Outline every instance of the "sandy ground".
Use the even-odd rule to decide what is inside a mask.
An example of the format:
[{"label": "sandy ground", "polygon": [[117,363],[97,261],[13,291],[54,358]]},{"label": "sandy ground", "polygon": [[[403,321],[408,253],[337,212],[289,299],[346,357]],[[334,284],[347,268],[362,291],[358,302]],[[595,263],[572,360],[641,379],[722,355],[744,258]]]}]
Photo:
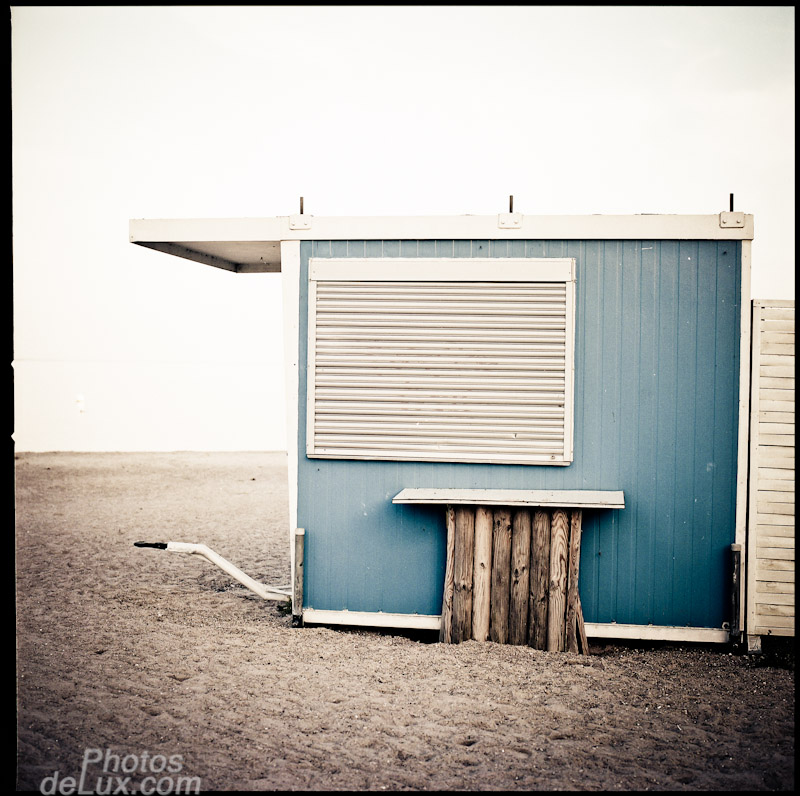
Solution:
[{"label": "sandy ground", "polygon": [[486,643],[440,645],[427,636],[322,628],[294,628],[277,603],[263,601],[203,559],[133,546],[136,540],[204,542],[258,580],[274,586],[289,583],[287,484],[284,454],[59,454],[17,454],[16,463],[17,675],[17,790],[36,790],[84,773],[83,791],[90,792],[118,767],[137,768],[113,785],[130,792],[170,758],[172,768],[156,773],[163,793],[181,777],[198,777],[202,790],[792,790],[794,783],[794,655],[781,645],[754,659],[727,648],[686,645],[623,645],[593,641],[589,658]]}]

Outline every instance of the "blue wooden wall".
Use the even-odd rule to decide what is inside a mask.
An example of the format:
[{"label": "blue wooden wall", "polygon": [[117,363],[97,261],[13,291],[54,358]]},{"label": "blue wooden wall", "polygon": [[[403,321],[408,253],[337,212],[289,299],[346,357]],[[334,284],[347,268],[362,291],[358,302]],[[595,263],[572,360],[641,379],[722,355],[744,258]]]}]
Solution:
[{"label": "blue wooden wall", "polygon": [[[627,507],[621,511],[586,510],[582,537],[580,591],[585,621],[719,628],[728,618],[727,548],[734,541],[737,449],[741,243],[710,241],[533,241],[318,241],[301,243],[298,526],[306,529],[305,606],[318,609],[440,614],[445,560],[444,514],[440,507],[393,506],[390,499],[405,487],[624,490]],[[487,465],[311,459],[306,458],[307,268],[309,257],[575,257],[577,269],[574,460],[570,466]]]}]

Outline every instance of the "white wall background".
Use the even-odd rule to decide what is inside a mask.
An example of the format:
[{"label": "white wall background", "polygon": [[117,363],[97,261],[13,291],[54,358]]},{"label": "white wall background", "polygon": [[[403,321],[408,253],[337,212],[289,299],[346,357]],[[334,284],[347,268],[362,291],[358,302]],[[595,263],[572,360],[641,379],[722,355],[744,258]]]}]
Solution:
[{"label": "white wall background", "polygon": [[714,213],[727,209],[733,191],[737,210],[755,214],[753,297],[794,298],[794,9],[790,7],[563,7],[460,7],[12,7],[13,223],[15,445],[17,450],[274,450],[286,448],[279,274],[234,275],[129,244],[129,218],[254,217],[297,213],[300,195],[313,215],[491,214],[506,211],[509,193],[523,214]]}]

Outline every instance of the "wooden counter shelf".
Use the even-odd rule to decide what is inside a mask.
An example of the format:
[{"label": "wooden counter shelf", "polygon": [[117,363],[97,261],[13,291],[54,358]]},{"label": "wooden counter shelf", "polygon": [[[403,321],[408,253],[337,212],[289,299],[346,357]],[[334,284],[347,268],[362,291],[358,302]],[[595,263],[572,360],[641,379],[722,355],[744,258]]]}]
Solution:
[{"label": "wooden counter shelf", "polygon": [[405,488],[392,499],[396,504],[441,505],[446,507],[447,549],[440,641],[455,644],[468,639],[527,645],[549,651],[588,652],[578,585],[582,513],[584,509],[625,509],[623,491]]}]

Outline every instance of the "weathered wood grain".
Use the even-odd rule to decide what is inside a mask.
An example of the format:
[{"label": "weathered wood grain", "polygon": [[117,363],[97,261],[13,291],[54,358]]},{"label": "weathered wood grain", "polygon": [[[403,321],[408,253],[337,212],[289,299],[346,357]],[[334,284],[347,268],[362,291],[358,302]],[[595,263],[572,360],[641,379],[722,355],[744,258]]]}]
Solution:
[{"label": "weathered wood grain", "polygon": [[459,643],[469,639],[471,635],[473,585],[474,541],[474,511],[470,508],[458,506],[455,510],[454,588],[453,599],[452,642]]},{"label": "weathered wood grain", "polygon": [[454,584],[454,560],[455,538],[455,512],[452,506],[447,505],[446,510],[446,560],[442,612],[440,630],[440,641],[449,644],[452,640],[452,627]]},{"label": "weathered wood grain", "polygon": [[550,573],[547,630],[547,651],[564,651],[565,645],[565,632],[567,585],[567,569],[569,523],[567,513],[562,509],[557,509],[552,512],[551,528]]},{"label": "weathered wood grain", "polygon": [[532,529],[530,589],[529,600],[529,621],[528,644],[536,649],[545,650],[547,645],[547,617],[549,597],[549,587],[550,571],[549,567],[550,553],[550,513],[544,510],[538,510],[534,513]]},{"label": "weathered wood grain", "polygon": [[578,603],[579,596],[578,591],[581,529],[582,523],[582,511],[571,511],[570,521],[567,598],[566,617],[566,636],[565,641],[566,651],[578,653],[577,621]]},{"label": "weathered wood grain", "polygon": [[485,507],[477,507],[475,511],[475,523],[473,581],[472,628],[472,638],[478,641],[485,641],[489,638],[492,553],[493,523],[493,515],[491,510]]},{"label": "weathered wood grain", "polygon": [[508,627],[510,598],[511,554],[511,513],[506,509],[496,509],[494,514],[491,593],[490,640],[499,643],[508,643]]},{"label": "weathered wood grain", "polygon": [[509,620],[509,643],[518,645],[527,644],[530,582],[531,536],[531,512],[524,509],[514,512],[512,524],[511,579]]}]

